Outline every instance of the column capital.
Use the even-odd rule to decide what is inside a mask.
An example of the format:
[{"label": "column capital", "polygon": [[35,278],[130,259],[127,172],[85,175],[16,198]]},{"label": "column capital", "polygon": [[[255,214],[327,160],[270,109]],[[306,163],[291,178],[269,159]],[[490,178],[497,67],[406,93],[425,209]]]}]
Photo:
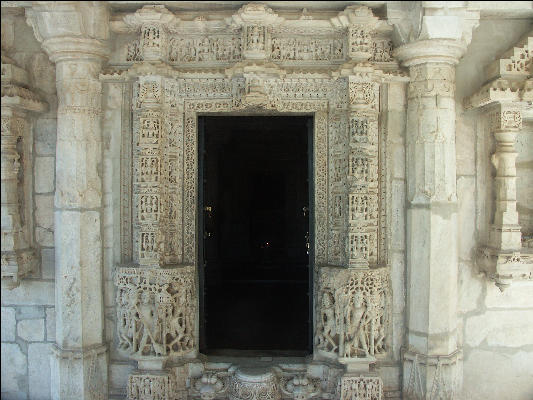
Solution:
[{"label": "column capital", "polygon": [[83,59],[100,61],[106,59],[109,53],[107,42],[109,35],[109,13],[106,2],[91,2],[87,1],[77,2],[72,1],[66,2],[52,2],[42,1],[32,3],[32,7],[26,11],[26,21],[33,29],[36,39],[42,43],[43,48],[53,62],[68,60],[76,60]]},{"label": "column capital", "polygon": [[451,39],[429,39],[425,40],[417,40],[401,46],[394,51],[394,55],[404,66],[409,67],[416,65],[428,63],[445,63],[453,65],[457,64],[466,51],[466,44],[460,41]]},{"label": "column capital", "polygon": [[473,29],[479,25],[479,11],[468,10],[467,2],[455,2],[445,5],[440,2],[414,2],[399,2],[391,5],[387,10],[387,18],[394,28],[393,38],[396,46],[395,56],[406,66],[430,62],[450,63],[455,65],[464,54],[471,40]]}]

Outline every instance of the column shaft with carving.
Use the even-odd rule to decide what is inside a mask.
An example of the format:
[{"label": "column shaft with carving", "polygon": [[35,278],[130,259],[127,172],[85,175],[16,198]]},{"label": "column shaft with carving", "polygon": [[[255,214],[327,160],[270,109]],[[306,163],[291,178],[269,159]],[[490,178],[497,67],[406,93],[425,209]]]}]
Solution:
[{"label": "column shaft with carving", "polygon": [[405,63],[409,68],[411,80],[408,90],[407,131],[407,192],[408,208],[407,212],[408,312],[407,350],[404,356],[404,395],[408,398],[437,398],[441,395],[453,397],[456,389],[456,377],[460,353],[457,346],[457,277],[458,271],[457,236],[458,232],[457,217],[455,132],[455,65],[459,56],[454,56],[459,49],[436,48],[437,56],[419,57],[417,52],[432,43],[415,43],[415,52],[407,45],[397,51],[405,50],[410,54]]},{"label": "column shaft with carving", "polygon": [[522,38],[515,46],[504,53],[503,58],[498,58],[485,68],[485,77],[487,81],[476,93],[464,100],[465,109],[479,108],[483,120],[488,121],[488,131],[495,140],[495,151],[491,157],[495,172],[494,177],[495,211],[489,231],[488,241],[479,248],[476,261],[478,267],[502,291],[509,287],[516,280],[531,280],[533,276],[533,251],[522,243],[522,235],[517,206],[517,184],[516,161],[518,154],[515,148],[516,140],[521,131],[523,114],[531,107],[531,82],[529,65],[531,65],[533,54],[533,39],[530,32]]},{"label": "column shaft with carving", "polygon": [[102,177],[100,169],[102,164],[101,100],[102,87],[98,77],[102,61],[80,58],[71,59],[56,59],[56,75],[58,99],[58,119],[56,157],[55,234],[56,268],[56,356],[53,365],[54,378],[60,382],[55,386],[57,398],[69,398],[72,394],[81,398],[90,398],[95,395],[105,395],[107,374],[106,347],[104,340],[102,282]]},{"label": "column shaft with carving", "polygon": [[26,16],[37,38],[56,66],[56,81],[58,101],[57,123],[55,217],[56,309],[56,340],[51,361],[52,399],[103,399],[107,397],[107,350],[104,334],[103,287],[102,281],[103,256],[102,229],[102,153],[102,85],[98,77],[108,53],[107,44],[109,16],[106,3],[80,2],[47,3],[43,1],[27,11]]},{"label": "column shaft with carving", "polygon": [[496,170],[495,184],[496,204],[493,224],[490,233],[490,246],[505,251],[519,251],[521,247],[521,234],[516,206],[516,165],[515,161],[518,154],[515,149],[516,136],[522,124],[521,110],[514,108],[497,105],[490,114],[490,127],[496,141],[496,147],[495,152],[492,156],[492,162]]}]

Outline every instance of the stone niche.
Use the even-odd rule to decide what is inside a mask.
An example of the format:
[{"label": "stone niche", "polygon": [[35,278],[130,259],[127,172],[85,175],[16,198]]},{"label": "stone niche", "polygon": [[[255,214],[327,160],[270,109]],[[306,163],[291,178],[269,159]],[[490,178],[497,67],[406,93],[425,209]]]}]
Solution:
[{"label": "stone niche", "polygon": [[[393,359],[391,348],[391,286],[387,254],[386,153],[383,122],[389,84],[407,81],[391,56],[391,27],[373,15],[372,10],[364,6],[351,6],[331,19],[320,19],[304,14],[298,19],[286,19],[262,4],[247,4],[230,17],[184,20],[162,6],[146,6],[111,23],[118,36],[109,69],[100,74],[103,83],[122,86],[122,119],[120,169],[120,240],[121,264],[115,269],[116,301],[116,345],[123,357],[138,361],[138,369],[130,374],[127,389],[128,399],[218,398],[244,399],[319,398],[383,398],[384,386],[379,374],[379,362]],[[286,114],[313,116],[314,236],[312,256],[314,268],[314,350],[312,356],[298,363],[277,363],[260,368],[229,362],[213,362],[199,352],[198,279],[198,115],[261,115]]]}]

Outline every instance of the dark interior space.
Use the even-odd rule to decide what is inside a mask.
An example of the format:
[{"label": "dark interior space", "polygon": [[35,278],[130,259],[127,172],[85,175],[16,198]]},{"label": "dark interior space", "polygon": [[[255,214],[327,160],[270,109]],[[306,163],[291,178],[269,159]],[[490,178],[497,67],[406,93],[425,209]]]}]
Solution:
[{"label": "dark interior space", "polygon": [[310,353],[310,286],[308,245],[310,231],[308,165],[309,134],[312,117],[285,116],[252,117],[248,116],[200,117],[200,169],[203,182],[200,198],[202,213],[200,226],[203,242],[200,248],[200,258],[203,262],[200,283],[203,294],[201,301],[201,351],[206,354],[224,354],[241,350],[254,351],[258,354],[304,355]]}]

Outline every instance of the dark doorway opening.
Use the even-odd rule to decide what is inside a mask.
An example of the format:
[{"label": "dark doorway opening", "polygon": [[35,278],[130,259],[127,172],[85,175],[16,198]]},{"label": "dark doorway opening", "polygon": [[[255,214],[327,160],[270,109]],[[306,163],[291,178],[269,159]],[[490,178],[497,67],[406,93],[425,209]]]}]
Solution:
[{"label": "dark doorway opening", "polygon": [[312,277],[310,263],[312,259],[312,196],[310,196],[312,140],[312,117],[294,116],[251,117],[247,116],[199,117],[200,207],[200,300],[200,349],[205,354],[228,354],[245,351],[249,354],[306,355],[312,351]]}]

